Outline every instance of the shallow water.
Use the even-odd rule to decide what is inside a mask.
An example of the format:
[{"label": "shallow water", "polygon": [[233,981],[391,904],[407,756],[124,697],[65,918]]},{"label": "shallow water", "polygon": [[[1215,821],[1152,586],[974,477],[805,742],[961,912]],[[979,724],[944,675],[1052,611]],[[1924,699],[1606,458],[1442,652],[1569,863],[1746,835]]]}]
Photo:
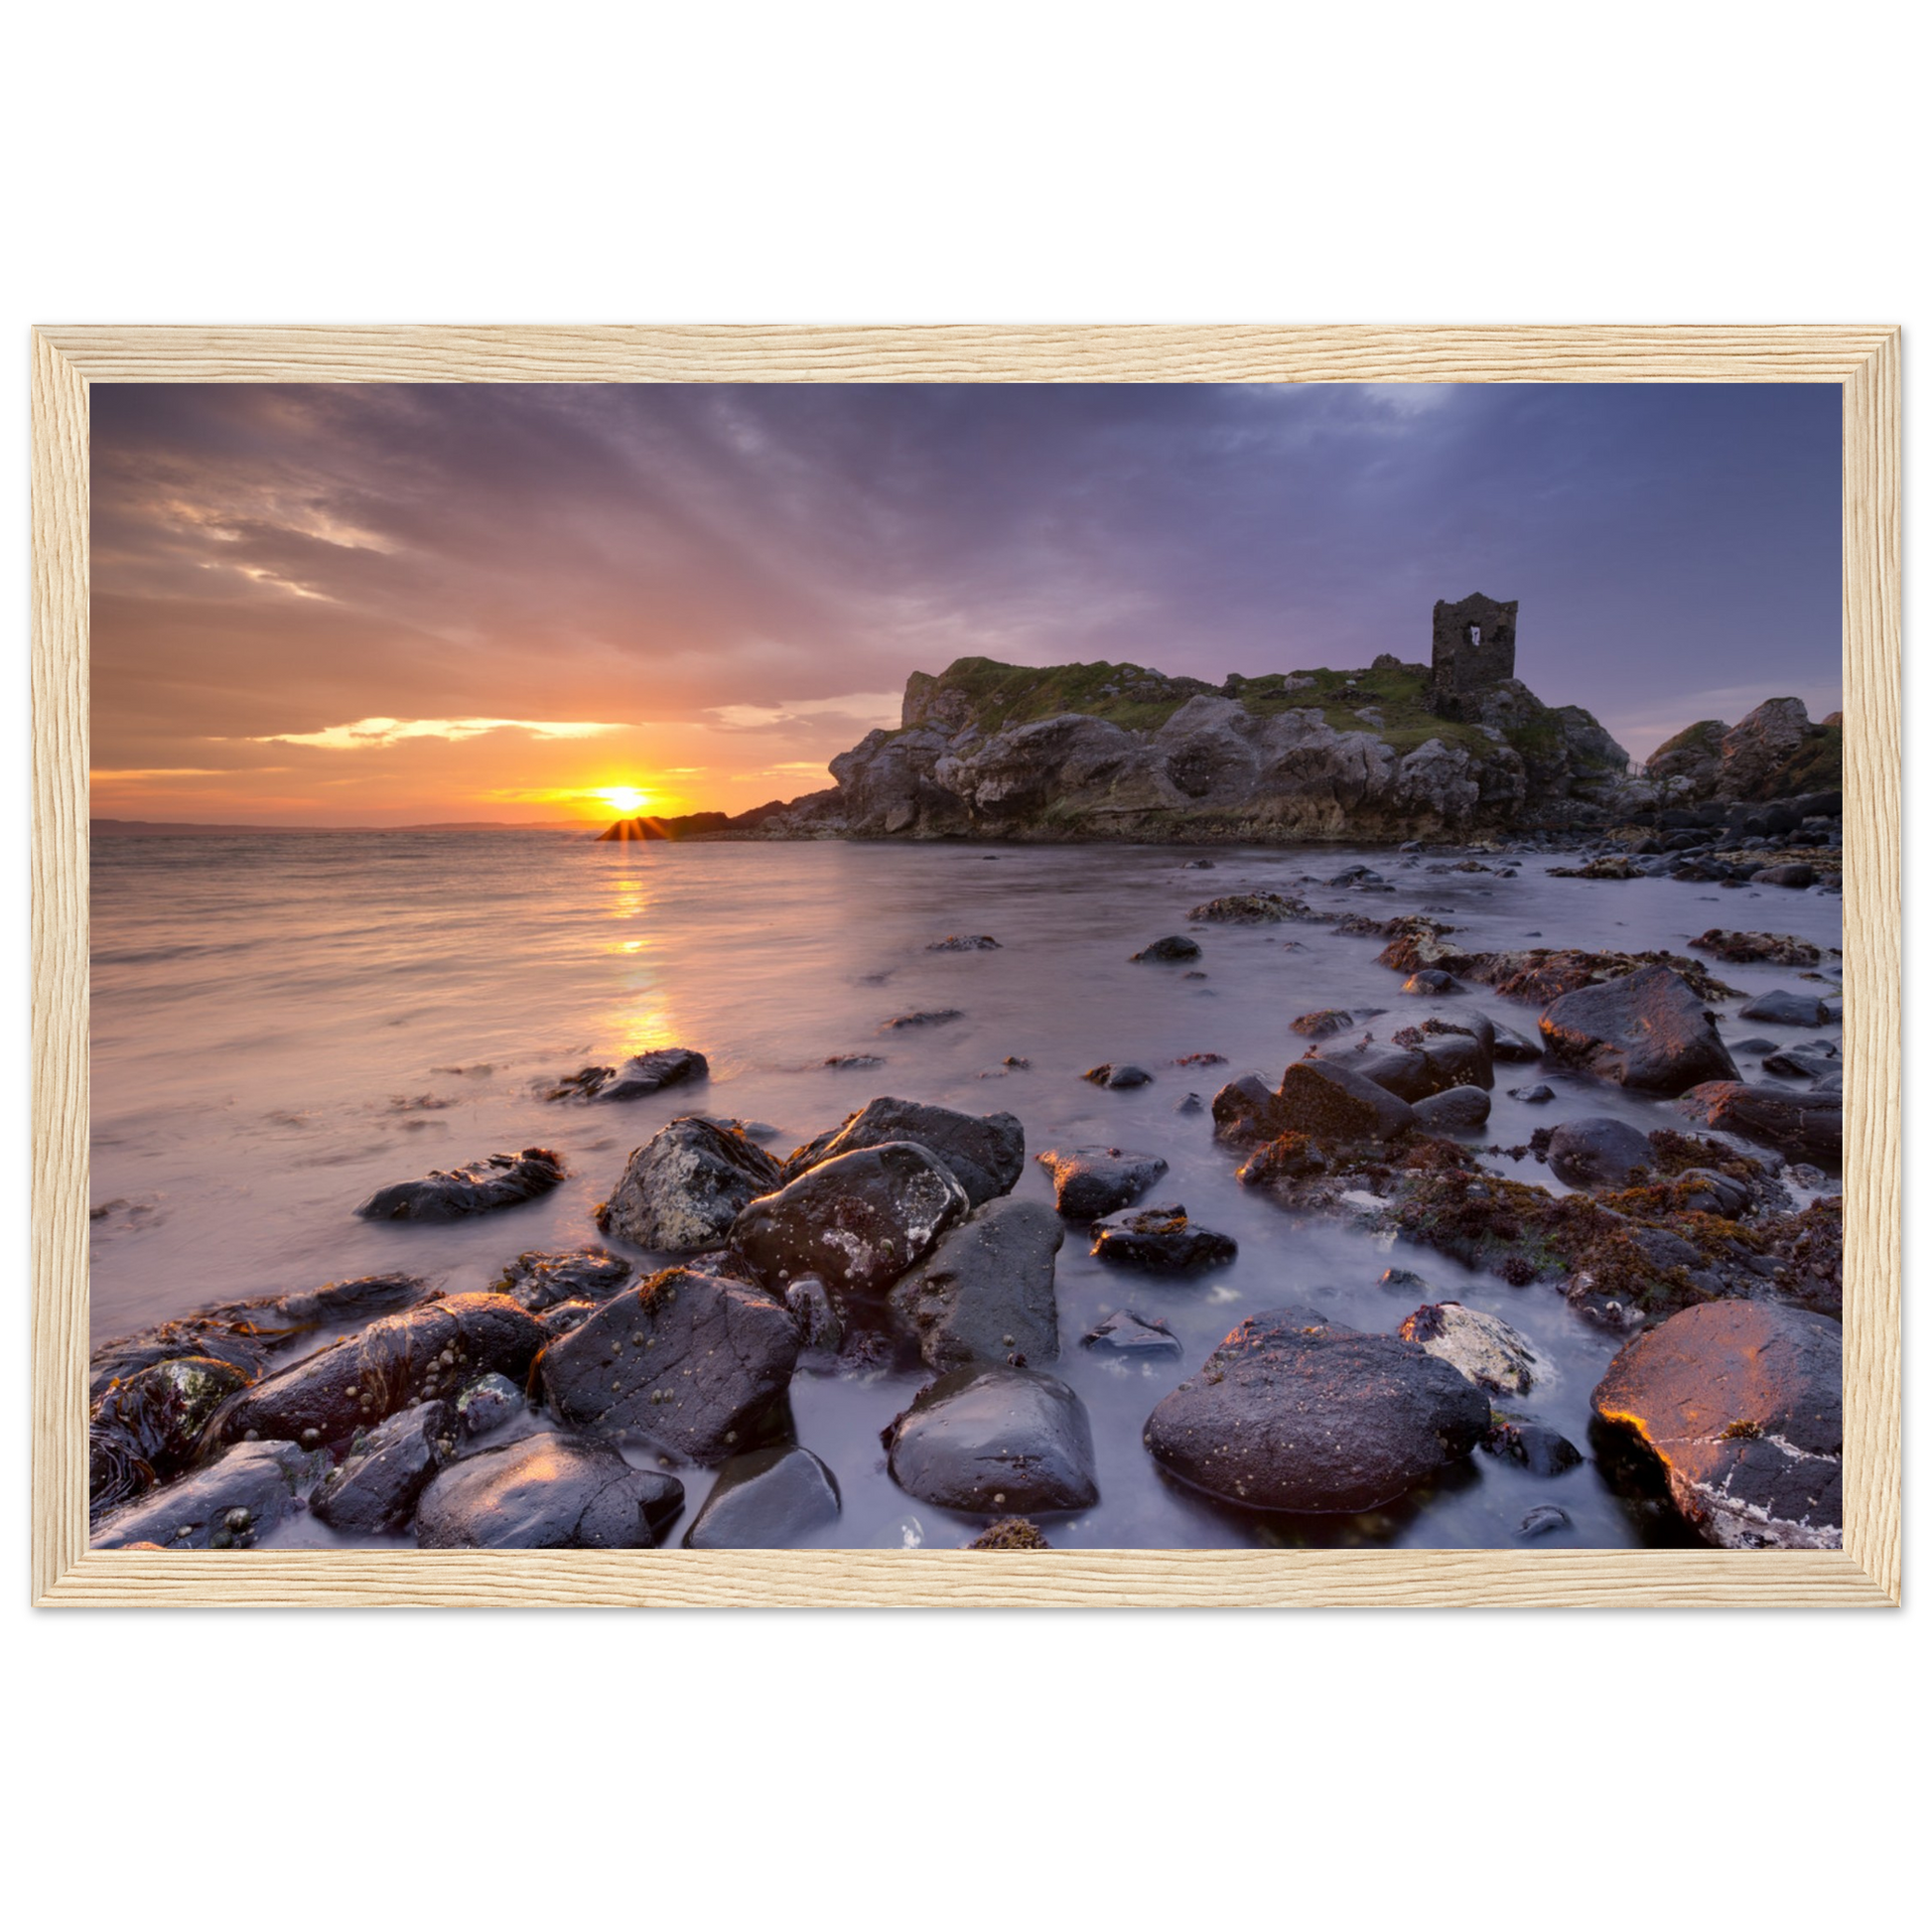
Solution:
[{"label": "shallow water", "polygon": [[[1176,1101],[1251,1069],[1274,1079],[1307,1047],[1289,1022],[1317,1007],[1388,1007],[1377,1033],[1474,1007],[1532,1033],[1536,1010],[1487,995],[1417,1001],[1374,958],[1382,943],[1308,925],[1199,929],[1205,981],[1127,959],[1207,897],[1270,888],[1375,917],[1435,907],[1477,948],[1544,944],[1676,951],[1709,925],[1769,929],[1839,945],[1841,901],[1825,895],[1654,881],[1557,881],[1533,854],[1515,879],[1432,871],[1457,855],[1319,850],[852,844],[608,846],[558,833],[397,833],[95,841],[92,852],[92,1326],[100,1339],[217,1301],[404,1268],[453,1293],[485,1288],[517,1252],[600,1241],[591,1217],[634,1149],[669,1119],[696,1109],[773,1125],[780,1155],[881,1093],[1023,1119],[1029,1151],[1098,1141],[1162,1154],[1171,1172],[1155,1191],[1242,1244],[1229,1268],[1179,1283],[1101,1267],[1070,1237],[1058,1260],[1062,1376],[1083,1398],[1095,1428],[1101,1502],[1047,1530],[1064,1547],[1238,1547],[1297,1540],[1422,1547],[1504,1547],[1534,1504],[1558,1502],[1573,1522],[1542,1545],[1619,1546],[1672,1533],[1614,1495],[1593,1464],[1546,1481],[1479,1453],[1435,1486],[1365,1518],[1274,1519],[1227,1510],[1163,1478],[1139,1442],[1147,1412],[1245,1314],[1300,1301],[1363,1329],[1393,1329],[1423,1296],[1377,1285],[1385,1267],[1412,1267],[1443,1297],[1504,1315],[1548,1356],[1556,1377],[1517,1405],[1588,1448],[1588,1394],[1618,1343],[1578,1319],[1550,1286],[1521,1289],[1340,1228],[1301,1225],[1239,1185],[1204,1114],[1176,1115]],[[791,1390],[798,1437],[836,1471],[846,1510],[823,1543],[956,1546],[977,1524],[910,1499],[890,1481],[878,1436],[925,1378],[799,1373]],[[536,1143],[561,1151],[571,1177],[546,1199],[449,1226],[362,1223],[351,1209],[379,1184]],[[1646,1127],[1681,1124],[1669,1105],[1532,1066],[1499,1065],[1488,1139],[1508,1146],[1578,1113],[1618,1113]],[[544,1104],[536,1090],[553,1076],[662,1044],[695,1045],[711,1058],[710,1084],[601,1108]],[[1125,1368],[1080,1347],[1079,1336],[1119,1306],[1168,1321],[1185,1347],[1177,1363]],[[1108,1093],[1078,1075],[1109,1058],[1148,1065],[1154,1085]],[[1372,895],[1306,884],[1360,860],[1397,889]],[[1719,967],[1720,977],[1750,992],[1799,984],[1790,969]],[[944,1027],[881,1034],[893,1015],[950,1006],[964,1017]],[[992,933],[1001,950],[949,955],[924,948],[949,933]],[[1725,1036],[1819,1037],[1735,1020],[1726,1004]],[[1544,1079],[1557,1104],[1525,1107],[1504,1090]],[[340,1541],[304,1516],[273,1541]],[[826,1069],[829,1054],[880,1052],[873,1071]],[[712,1479],[689,1467],[683,1533]],[[1046,1173],[1031,1162],[1017,1191],[1050,1200]],[[1177,1057],[1221,1052],[1228,1066],[1175,1067]]]}]

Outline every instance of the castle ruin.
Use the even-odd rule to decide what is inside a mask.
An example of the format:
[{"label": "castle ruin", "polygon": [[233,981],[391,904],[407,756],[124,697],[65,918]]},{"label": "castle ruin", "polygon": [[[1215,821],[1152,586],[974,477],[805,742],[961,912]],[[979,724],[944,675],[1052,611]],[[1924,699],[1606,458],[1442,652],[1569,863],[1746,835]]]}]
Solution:
[{"label": "castle ruin", "polygon": [[1432,673],[1428,708],[1438,716],[1452,720],[1475,717],[1475,706],[1468,702],[1514,674],[1517,602],[1500,603],[1477,592],[1453,605],[1440,600],[1434,607]]}]

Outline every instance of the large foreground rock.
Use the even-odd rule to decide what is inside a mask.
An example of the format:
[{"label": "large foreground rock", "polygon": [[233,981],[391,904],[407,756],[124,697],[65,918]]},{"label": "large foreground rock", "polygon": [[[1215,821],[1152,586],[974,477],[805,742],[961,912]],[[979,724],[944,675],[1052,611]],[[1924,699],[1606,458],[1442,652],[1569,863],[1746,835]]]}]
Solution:
[{"label": "large foreground rock", "polygon": [[416,1516],[417,1543],[427,1549],[654,1548],[683,1505],[683,1486],[663,1472],[634,1468],[609,1445],[565,1434],[543,1433],[464,1458],[444,1469],[423,1493]]},{"label": "large foreground rock", "polygon": [[455,1171],[436,1171],[421,1179],[393,1184],[378,1190],[354,1209],[361,1219],[443,1222],[527,1201],[552,1190],[566,1175],[560,1157],[548,1149],[528,1148],[515,1155],[497,1154]]},{"label": "large foreground rock", "polygon": [[1621,978],[1562,995],[1547,1007],[1539,1022],[1548,1056],[1559,1063],[1576,1065],[1634,1090],[1674,1096],[1704,1081],[1736,1078],[1736,1070],[1709,1013],[1685,981],[1669,967],[1651,964]]},{"label": "large foreground rock", "polygon": [[830,1160],[857,1151],[901,1141],[925,1148],[954,1175],[975,1207],[1011,1190],[1025,1168],[1025,1140],[1022,1122],[1012,1113],[1002,1112],[981,1117],[941,1107],[880,1096],[837,1128],[798,1149],[784,1166],[783,1180],[787,1182]]},{"label": "large foreground rock", "polygon": [[598,1210],[597,1222],[604,1232],[647,1250],[675,1254],[695,1253],[721,1245],[741,1211],[756,1197],[775,1191],[784,1179],[777,1162],[742,1134],[697,1116],[672,1121],[630,1156],[612,1197]]},{"label": "large foreground rock", "polygon": [[1133,1204],[1169,1170],[1165,1158],[1112,1147],[1081,1147],[1068,1150],[1050,1149],[1035,1157],[1053,1177],[1056,1212],[1073,1220],[1091,1220]]},{"label": "large foreground rock", "polygon": [[1084,1408],[1070,1389],[1054,1378],[1016,1368],[967,1368],[945,1376],[926,1388],[885,1434],[893,1478],[917,1499],[940,1507],[989,1514],[1012,1512],[1029,1514],[1090,1508],[1098,1499],[1091,1432]]},{"label": "large foreground rock", "polygon": [[327,1455],[304,1450],[285,1441],[235,1444],[204,1468],[110,1515],[93,1531],[92,1546],[112,1549],[148,1542],[172,1549],[246,1547],[292,1513],[328,1465]]},{"label": "large foreground rock", "polygon": [[1774,1148],[1790,1158],[1835,1168],[1842,1163],[1843,1093],[1834,1089],[1799,1089],[1724,1080],[1699,1085],[1681,1098],[1680,1110],[1707,1127],[1729,1131]]},{"label": "large foreground rock", "polygon": [[752,1446],[750,1437],[786,1390],[800,1346],[799,1328],[787,1309],[752,1285],[689,1269],[671,1269],[621,1295],[544,1352],[539,1370],[546,1399],[565,1423],[611,1435],[647,1439],[699,1463],[717,1463]]},{"label": "large foreground rock", "polygon": [[187,1469],[206,1427],[220,1404],[253,1380],[244,1370],[212,1357],[184,1356],[154,1362],[111,1384],[91,1406],[89,1425],[89,1499],[91,1512],[103,1513]]},{"label": "large foreground rock", "polygon": [[889,1302],[895,1321],[916,1339],[925,1363],[942,1372],[977,1363],[1049,1363],[1058,1355],[1058,1316],[1054,1288],[1055,1256],[1065,1237],[1062,1222],[1044,1203],[1008,1197],[988,1202],[947,1233],[929,1257],[893,1287]]},{"label": "large foreground rock", "polygon": [[768,1448],[736,1457],[724,1465],[711,1492],[684,1540],[686,1547],[697,1549],[785,1548],[837,1520],[841,1512],[840,1490],[830,1469],[813,1453],[796,1446]]},{"label": "large foreground rock", "polygon": [[1591,1397],[1602,1421],[1634,1432],[1663,1462],[1676,1505],[1709,1541],[1727,1548],[1838,1548],[1842,1546],[1842,1329],[1828,1316],[1758,1302],[1725,1300],[1686,1310],[1630,1343],[1618,1354]]},{"label": "large foreground rock", "polygon": [[310,1504],[317,1517],[339,1531],[366,1535],[388,1534],[407,1528],[423,1490],[441,1466],[452,1444],[457,1419],[447,1402],[420,1403],[391,1417],[353,1444],[345,1459],[319,1483]]},{"label": "large foreground rock", "polygon": [[429,1303],[381,1320],[239,1393],[209,1426],[231,1442],[249,1434],[322,1446],[339,1442],[417,1402],[454,1394],[479,1376],[495,1370],[521,1383],[546,1336],[532,1315],[501,1295],[464,1295]]},{"label": "large foreground rock", "polygon": [[1233,1330],[1197,1371],[1155,1407],[1143,1439],[1159,1462],[1180,1480],[1226,1500],[1257,1508],[1326,1513],[1359,1511],[1390,1501],[1474,1447],[1489,1425],[1487,1397],[1453,1367],[1396,1336],[1358,1333],[1308,1308],[1289,1308],[1250,1317]]},{"label": "large foreground rock", "polygon": [[969,1211],[967,1193],[937,1157],[915,1143],[896,1142],[839,1155],[809,1170],[781,1189],[751,1202],[732,1226],[730,1245],[764,1286],[779,1294],[796,1277],[812,1274],[824,1282],[834,1297],[877,1298],[930,1253],[940,1237]]}]

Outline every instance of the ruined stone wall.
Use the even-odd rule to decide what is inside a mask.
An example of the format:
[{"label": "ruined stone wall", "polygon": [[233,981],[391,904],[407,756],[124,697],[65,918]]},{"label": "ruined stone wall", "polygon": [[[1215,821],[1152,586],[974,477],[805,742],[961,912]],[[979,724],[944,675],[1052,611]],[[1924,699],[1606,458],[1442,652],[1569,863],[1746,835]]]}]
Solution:
[{"label": "ruined stone wall", "polygon": [[1453,605],[1440,600],[1434,608],[1430,708],[1438,715],[1452,719],[1474,714],[1465,702],[1515,675],[1516,601],[1502,603],[1476,593]]}]

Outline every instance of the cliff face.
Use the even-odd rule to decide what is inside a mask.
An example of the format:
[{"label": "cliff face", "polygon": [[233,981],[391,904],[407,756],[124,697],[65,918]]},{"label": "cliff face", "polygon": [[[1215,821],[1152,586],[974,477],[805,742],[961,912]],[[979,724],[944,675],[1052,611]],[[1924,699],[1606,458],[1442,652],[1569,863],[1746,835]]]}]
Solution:
[{"label": "cliff face", "polygon": [[1452,723],[1429,712],[1430,667],[1383,656],[1364,672],[1313,671],[1210,684],[1127,665],[1092,664],[1031,669],[974,657],[908,680],[899,730],[876,732],[830,764],[837,784],[744,829],[753,836],[1290,841],[1464,836],[1511,827],[1598,822],[1611,814],[1627,777],[1627,755],[1579,707],[1548,708],[1514,677],[1481,692]]},{"label": "cliff face", "polygon": [[1660,803],[1693,804],[1715,799],[1761,802],[1840,789],[1842,766],[1842,727],[1840,713],[1813,725],[1803,702],[1793,696],[1768,699],[1732,728],[1715,719],[1694,724],[1658,748],[1644,766],[1644,777],[1658,788]]}]

